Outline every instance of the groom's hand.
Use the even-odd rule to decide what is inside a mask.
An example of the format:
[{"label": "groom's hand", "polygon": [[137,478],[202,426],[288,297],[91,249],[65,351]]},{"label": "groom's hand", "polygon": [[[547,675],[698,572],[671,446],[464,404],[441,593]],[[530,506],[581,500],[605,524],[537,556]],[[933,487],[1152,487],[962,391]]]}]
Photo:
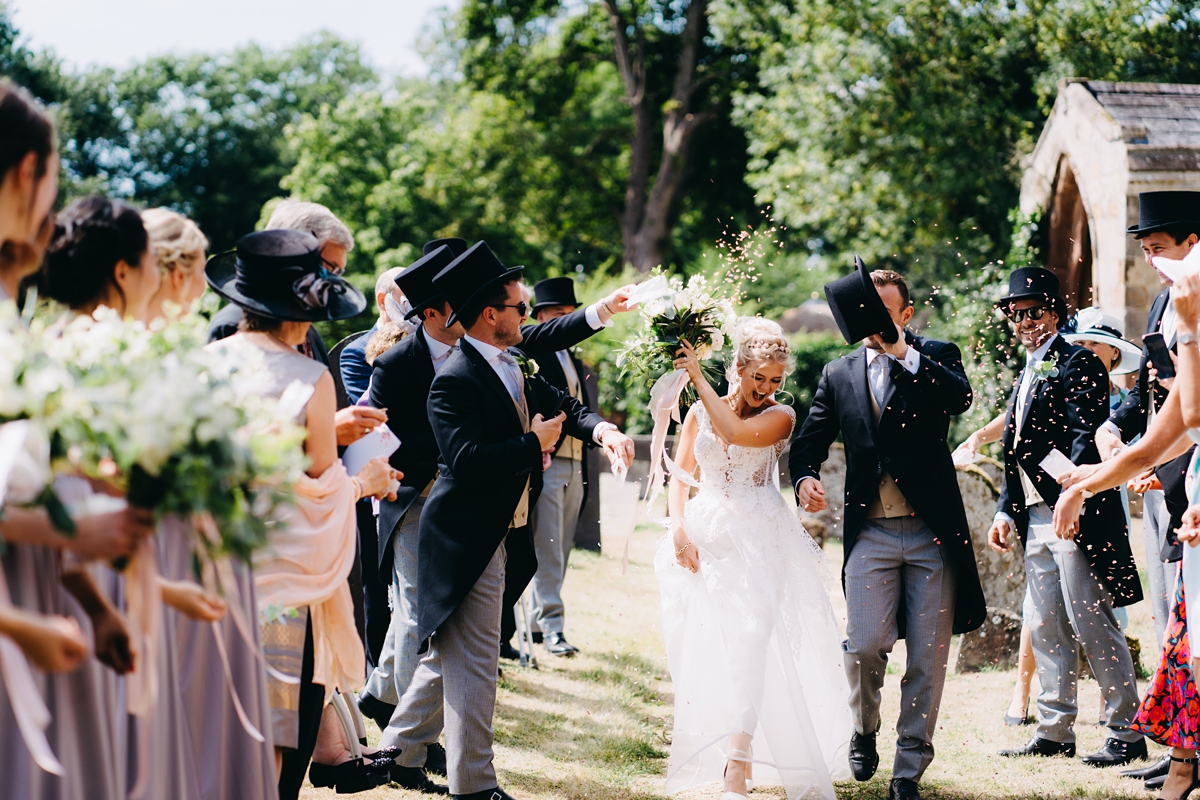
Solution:
[{"label": "groom's hand", "polygon": [[635,456],[635,447],[632,439],[616,430],[608,430],[601,435],[601,443],[612,466],[621,461],[627,469],[630,466]]},{"label": "groom's hand", "polygon": [[540,413],[536,414],[530,424],[530,429],[538,438],[542,451],[547,451],[554,447],[561,436],[563,422],[566,418],[565,412],[560,411],[556,417],[546,421]]},{"label": "groom's hand", "polygon": [[802,480],[797,490],[800,504],[803,509],[811,514],[825,509],[827,505],[825,498],[825,489],[821,482],[814,478],[809,477]]}]

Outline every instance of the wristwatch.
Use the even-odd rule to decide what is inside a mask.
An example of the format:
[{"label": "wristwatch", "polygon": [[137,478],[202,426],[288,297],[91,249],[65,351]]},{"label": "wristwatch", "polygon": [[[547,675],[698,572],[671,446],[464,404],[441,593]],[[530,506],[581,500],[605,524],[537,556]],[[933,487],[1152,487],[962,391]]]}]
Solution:
[{"label": "wristwatch", "polygon": [[1200,342],[1200,337],[1192,333],[1182,333],[1177,336],[1176,341],[1177,345],[1188,345]]},{"label": "wristwatch", "polygon": [[1096,493],[1082,488],[1080,493],[1083,499],[1089,499],[1095,496]]}]

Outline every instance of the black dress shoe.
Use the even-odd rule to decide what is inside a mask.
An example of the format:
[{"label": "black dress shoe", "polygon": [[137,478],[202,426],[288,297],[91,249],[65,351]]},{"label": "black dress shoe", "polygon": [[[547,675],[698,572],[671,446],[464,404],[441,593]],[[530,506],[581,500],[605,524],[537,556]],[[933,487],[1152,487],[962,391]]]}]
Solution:
[{"label": "black dress shoe", "polygon": [[1073,759],[1077,751],[1075,743],[1061,743],[1035,736],[1023,748],[1013,749],[1007,749],[999,751],[999,755],[1006,757],[1035,756],[1049,757],[1058,756],[1065,756]]},{"label": "black dress shoe", "polygon": [[917,782],[910,779],[902,778],[895,778],[891,780],[889,790],[889,800],[923,800],[919,792],[919,788]]},{"label": "black dress shoe", "polygon": [[564,633],[547,633],[544,640],[546,648],[552,655],[563,657],[567,657],[572,656],[579,652],[578,648],[570,644],[566,639]]},{"label": "black dress shoe", "polygon": [[499,787],[492,789],[468,794],[454,795],[455,800],[516,800]]},{"label": "black dress shoe", "polygon": [[1143,781],[1168,775],[1170,767],[1170,756],[1168,754],[1149,766],[1134,769],[1124,770],[1120,772],[1121,776]]},{"label": "black dress shoe", "polygon": [[539,631],[534,631],[536,632],[532,632],[532,640],[534,644],[539,644],[543,643],[544,637],[543,633]]},{"label": "black dress shoe", "polygon": [[335,765],[327,765],[315,763],[310,764],[308,775],[309,781],[316,787],[335,787],[337,794],[357,793],[371,790],[387,782],[387,775],[370,769],[362,759],[354,759]]},{"label": "black dress shoe", "polygon": [[427,746],[426,762],[424,767],[427,772],[443,777],[447,777],[447,765],[446,752],[444,748],[440,743],[435,742]]},{"label": "black dress shoe", "polygon": [[381,731],[386,728],[394,711],[395,706],[384,702],[364,692],[358,696],[358,708],[363,716],[374,721]]},{"label": "black dress shoe", "polygon": [[1156,791],[1164,786],[1167,776],[1165,775],[1161,775],[1144,780],[1144,788],[1148,791]]},{"label": "black dress shoe", "polygon": [[425,769],[421,767],[404,767],[394,764],[389,771],[391,781],[397,784],[402,788],[417,791],[428,794],[441,795],[448,795],[450,790],[447,786],[438,784],[432,781],[428,776]]},{"label": "black dress shoe", "polygon": [[1109,767],[1125,765],[1136,759],[1145,760],[1147,756],[1147,746],[1145,740],[1140,738],[1134,742],[1127,742],[1109,737],[1101,749],[1095,753],[1085,756],[1081,760],[1083,764],[1095,767]]},{"label": "black dress shoe", "polygon": [[875,773],[878,767],[879,761],[876,745],[876,739],[877,733],[863,734],[855,732],[850,740],[849,761],[855,780],[861,782],[869,780]]},{"label": "black dress shoe", "polygon": [[500,658],[509,660],[518,661],[520,660],[520,652],[509,642],[502,642],[500,645]]}]

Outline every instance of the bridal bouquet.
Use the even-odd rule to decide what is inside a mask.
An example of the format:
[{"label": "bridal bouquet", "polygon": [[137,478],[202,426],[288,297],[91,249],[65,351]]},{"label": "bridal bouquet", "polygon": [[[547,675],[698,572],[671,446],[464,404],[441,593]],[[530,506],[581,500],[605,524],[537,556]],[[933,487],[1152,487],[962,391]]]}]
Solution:
[{"label": "bridal bouquet", "polygon": [[93,317],[78,317],[45,344],[49,357],[67,371],[73,388],[65,404],[72,413],[54,422],[55,433],[65,445],[65,459],[73,470],[109,481],[125,492],[130,503],[187,518],[198,514],[210,516],[217,534],[198,537],[210,556],[226,554],[245,559],[264,544],[275,507],[288,500],[290,486],[304,469],[303,431],[273,403],[234,390],[239,368],[226,357],[204,350],[203,327],[198,320],[186,319],[151,328],[123,321],[115,311],[103,309]]}]

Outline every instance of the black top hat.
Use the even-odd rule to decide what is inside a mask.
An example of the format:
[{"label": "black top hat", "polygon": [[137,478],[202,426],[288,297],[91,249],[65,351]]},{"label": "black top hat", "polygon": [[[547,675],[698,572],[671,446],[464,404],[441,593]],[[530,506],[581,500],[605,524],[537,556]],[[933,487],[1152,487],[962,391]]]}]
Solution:
[{"label": "black top hat", "polygon": [[357,316],[366,309],[367,302],[363,294],[344,279],[331,273],[322,265],[318,240],[309,232],[287,229],[275,229],[247,234],[237,241],[235,250],[215,255],[208,260],[205,269],[206,281],[218,295],[251,312],[274,319],[298,321],[339,320]]},{"label": "black top hat", "polygon": [[899,332],[880,296],[862,260],[855,255],[855,272],[824,286],[825,294],[835,320],[847,343],[853,344],[877,333],[889,345],[898,341]]},{"label": "black top hat", "polygon": [[1067,306],[1060,293],[1060,283],[1058,278],[1052,271],[1039,267],[1025,267],[1014,270],[1009,276],[1009,294],[997,301],[997,307],[1006,313],[1009,307],[1016,301],[1024,299],[1044,299],[1049,303],[1050,309],[1058,315],[1061,324],[1067,321]]},{"label": "black top hat", "polygon": [[575,283],[574,279],[569,277],[558,277],[541,280],[534,287],[534,295],[535,303],[532,308],[535,314],[540,309],[552,306],[571,306],[576,308],[579,304],[574,294]]},{"label": "black top hat", "polygon": [[443,303],[445,299],[433,284],[433,278],[456,258],[450,248],[444,245],[433,249],[396,276],[394,280],[413,308],[404,317],[410,319],[419,314],[425,309]]},{"label": "black top hat", "polygon": [[432,240],[424,244],[422,252],[426,256],[443,245],[449,248],[454,258],[462,255],[469,247],[467,240],[460,238],[451,237]]},{"label": "black top hat", "polygon": [[1156,191],[1139,193],[1139,224],[1128,227],[1127,232],[1139,237],[1181,225],[1195,225],[1200,233],[1200,192],[1188,191]]},{"label": "black top hat", "polygon": [[499,285],[518,278],[522,274],[524,267],[506,268],[483,240],[471,247],[433,278],[434,285],[450,304],[452,310],[445,327],[450,327],[461,317],[479,309],[479,304],[490,290]]}]

